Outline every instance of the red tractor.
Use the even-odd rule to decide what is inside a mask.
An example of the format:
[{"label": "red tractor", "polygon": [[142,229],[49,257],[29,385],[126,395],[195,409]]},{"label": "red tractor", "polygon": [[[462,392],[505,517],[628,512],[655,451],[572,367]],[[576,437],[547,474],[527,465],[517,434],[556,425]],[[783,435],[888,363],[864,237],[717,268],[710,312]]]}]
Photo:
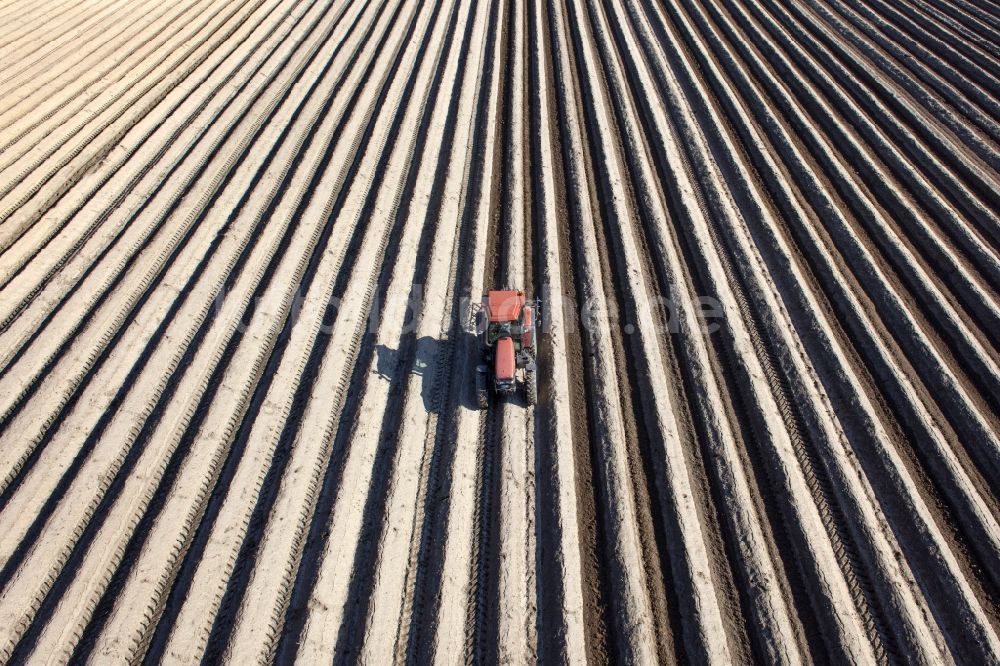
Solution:
[{"label": "red tractor", "polygon": [[536,331],[540,323],[540,303],[536,300],[528,302],[523,291],[517,290],[491,291],[482,299],[482,305],[476,314],[477,330],[485,362],[477,367],[477,395],[479,407],[485,410],[489,405],[491,392],[503,396],[515,394],[517,382],[516,375],[518,369],[523,369],[523,383],[527,405],[533,405],[537,402],[536,349]]}]

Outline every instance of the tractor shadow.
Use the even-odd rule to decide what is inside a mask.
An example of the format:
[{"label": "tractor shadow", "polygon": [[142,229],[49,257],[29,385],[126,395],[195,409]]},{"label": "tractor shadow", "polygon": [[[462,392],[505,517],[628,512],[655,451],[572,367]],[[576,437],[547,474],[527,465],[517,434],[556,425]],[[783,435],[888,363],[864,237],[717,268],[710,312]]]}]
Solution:
[{"label": "tractor shadow", "polygon": [[[376,374],[392,384],[390,391],[390,400],[402,408],[406,385],[411,375],[420,378],[420,394],[425,411],[429,413],[440,413],[446,409],[462,406],[473,410],[478,409],[475,393],[475,369],[480,360],[477,335],[463,330],[450,339],[440,339],[430,336],[422,336],[396,349],[381,344],[376,346]],[[463,356],[469,357],[468,377],[457,376]],[[452,383],[450,392],[448,385],[449,379]]]}]

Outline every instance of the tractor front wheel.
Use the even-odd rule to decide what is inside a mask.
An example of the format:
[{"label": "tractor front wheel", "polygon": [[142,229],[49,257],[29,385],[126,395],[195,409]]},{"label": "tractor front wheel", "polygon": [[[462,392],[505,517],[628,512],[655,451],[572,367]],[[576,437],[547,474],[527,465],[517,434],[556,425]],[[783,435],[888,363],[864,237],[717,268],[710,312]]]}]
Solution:
[{"label": "tractor front wheel", "polygon": [[537,375],[535,369],[528,369],[525,373],[525,384],[526,400],[527,404],[532,406],[537,403]]}]

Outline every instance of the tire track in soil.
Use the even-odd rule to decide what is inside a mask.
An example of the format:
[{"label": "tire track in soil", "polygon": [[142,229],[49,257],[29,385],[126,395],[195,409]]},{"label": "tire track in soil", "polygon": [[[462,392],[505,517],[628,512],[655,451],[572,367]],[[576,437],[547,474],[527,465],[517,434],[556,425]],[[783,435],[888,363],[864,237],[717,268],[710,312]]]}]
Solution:
[{"label": "tire track in soil", "polygon": [[[83,135],[84,129],[96,119],[109,114],[110,109],[122,100],[131,87],[102,99],[101,105],[68,132],[66,141],[40,149],[37,143],[26,147],[25,151],[0,168],[4,173],[16,167],[18,160],[29,157],[35,161],[29,166],[22,166],[6,185],[0,185],[0,200],[5,206],[0,212],[0,220],[6,220],[12,212],[35,196],[58,173],[94,144],[99,143],[98,150],[84,157],[84,161],[73,170],[73,176],[59,183],[53,196],[57,196],[70,187],[94,165],[107,156],[121,137],[165,97],[170,88],[164,85],[169,73],[164,71],[160,77],[144,83],[134,97],[135,102],[155,93],[123,127],[115,125],[131,110],[127,106],[116,112],[110,112],[110,118],[100,121],[95,128]],[[184,50],[176,63],[178,67],[187,61],[208,43],[211,38],[251,0],[244,0],[224,18],[218,21],[221,8],[203,21],[187,36],[191,38],[209,28],[210,33]],[[184,68],[172,72],[175,85],[184,79],[201,64],[212,50],[208,49]],[[61,162],[44,170],[40,178],[29,179],[58,153],[62,153]],[[98,143],[97,138],[114,126],[111,136]],[[223,41],[231,35],[242,21],[240,21],[218,40]],[[69,138],[81,138],[73,146],[69,146]],[[256,0],[255,10],[264,0]],[[46,137],[51,140],[54,135]]]},{"label": "tire track in soil", "polygon": [[[894,405],[890,403],[890,406],[896,414],[897,422],[903,426],[907,430],[914,427],[916,423],[919,423],[919,417],[916,418],[904,412],[900,414],[899,407],[899,402]],[[910,430],[907,440],[903,441],[915,442],[928,439],[929,435],[916,433]],[[872,344],[864,342],[856,343],[861,345],[857,348],[868,357],[867,350],[872,349]],[[851,332],[851,335],[858,335],[858,328],[852,324],[848,318],[847,326],[847,330]],[[843,300],[842,296],[832,295],[831,302],[835,304]],[[953,525],[955,521],[945,518],[938,523],[944,525]],[[826,280],[824,284],[832,286],[840,283],[834,280]],[[873,367],[877,369],[877,365],[869,356],[866,360]],[[931,506],[941,506],[941,500],[933,501]],[[928,490],[931,497],[934,497],[938,491]],[[960,548],[955,552],[960,553],[966,549]],[[884,380],[884,375],[881,379],[877,373],[875,378]],[[888,397],[893,398],[892,392],[890,392]],[[885,383],[881,388],[885,391]],[[818,208],[822,211],[822,205]],[[909,443],[904,446],[911,446]],[[750,144],[755,145],[755,142]],[[980,599],[985,598],[981,596]],[[808,192],[807,188],[805,191]]]},{"label": "tire track in soil", "polygon": [[[52,225],[44,232],[44,242],[35,241],[33,247],[16,260],[16,267],[12,267],[6,260],[6,254],[13,251],[14,246],[25,242],[40,218],[50,212],[69,196],[65,196],[31,212],[21,224],[24,228],[16,241],[0,254],[0,258],[4,259],[4,274],[0,281],[0,289],[4,289],[24,273],[24,268],[35,261],[43,251],[47,252],[52,241],[64,231],[81,212],[85,210],[93,197],[113,179],[121,177],[120,170],[145,148],[154,150],[153,156],[137,166],[137,172],[123,185],[118,186],[120,192],[102,214],[95,217],[59,260],[54,261],[42,277],[34,270],[35,285],[24,295],[16,308],[11,308],[0,324],[0,331],[25,308],[33,297],[48,284],[53,275],[69,262],[116,209],[135,189],[141,181],[168,152],[171,147],[208,107],[222,89],[221,84],[208,94],[198,89],[221,68],[223,64],[241,45],[237,44],[205,74],[198,86],[193,86],[170,108],[163,112],[168,117],[179,111],[197,91],[206,96],[157,148],[151,138],[162,129],[162,123],[156,123],[119,158],[114,166],[103,168],[104,173],[93,185],[88,193],[79,197],[80,203],[67,212],[60,212],[61,223]],[[267,40],[265,35],[229,72],[239,72],[255,55],[259,59],[256,65],[248,74],[245,81],[230,96],[230,101],[241,93],[280,45],[279,41],[261,56],[257,49]],[[264,25],[278,5],[274,5],[260,20],[257,26]],[[203,136],[213,124],[214,120],[205,123],[197,137]],[[213,118],[217,118],[226,107],[222,106]],[[292,13],[290,7],[285,13],[286,18]],[[294,30],[299,21],[288,28]],[[69,194],[76,188],[70,188],[65,195]],[[227,82],[232,74],[223,78]]]},{"label": "tire track in soil", "polygon": [[490,57],[498,43],[499,3],[492,3],[488,14],[473,122],[473,128],[465,170],[467,182],[459,214],[460,222],[449,279],[449,302],[445,308],[446,335],[437,356],[434,378],[433,404],[440,410],[435,418],[432,412],[424,448],[433,446],[426,483],[425,516],[419,529],[420,537],[415,556],[417,569],[413,586],[410,625],[404,652],[401,638],[397,647],[397,658],[408,663],[424,663],[431,660],[434,650],[434,638],[439,628],[446,541],[440,537],[447,531],[453,498],[454,467],[458,445],[458,411],[464,408],[479,410],[471,395],[471,385],[467,378],[474,372],[479,351],[478,343],[464,318],[466,306],[476,302],[473,254],[478,242],[474,217],[486,190],[483,175],[486,154],[489,94],[495,61]]},{"label": "tire track in soil", "polygon": [[[30,458],[22,465],[17,474],[8,484],[0,498],[0,508],[6,505],[24,477],[31,469],[31,464],[44,449],[47,438],[57,431],[60,420],[66,416],[72,408],[75,400],[81,395],[75,391],[45,431],[45,438],[35,446]],[[126,273],[123,269],[117,277],[91,307],[87,315],[81,319],[74,333],[79,333],[102,304],[115,293]],[[223,179],[216,186],[211,197],[205,200],[202,210],[202,214],[210,208],[234,174],[237,166],[247,153],[243,152],[234,159],[230,157],[230,168]],[[91,372],[95,374],[114,346],[114,342],[122,335],[132,320],[126,318],[92,363]],[[9,411],[2,423],[9,423],[33,396],[33,391],[22,395],[13,410]],[[216,150],[220,149],[238,125],[253,108],[249,104],[216,145]],[[273,119],[283,97],[273,103],[268,114],[255,122],[259,132]],[[70,343],[66,342],[48,360],[43,372],[50,370],[66,354]],[[140,310],[143,303],[155,292],[157,283],[153,281],[130,311],[132,317]],[[197,226],[191,224],[187,233],[175,246],[172,256],[176,256],[184,249],[186,241]],[[216,154],[213,150],[202,164],[202,169],[206,169]],[[139,255],[135,252],[124,266],[129,268]],[[254,141],[248,139],[244,144],[244,151],[248,151]],[[43,327],[39,328],[26,346],[36,339],[41,333]],[[20,358],[17,354],[7,368],[13,367]],[[54,319],[55,312],[45,320],[46,325]],[[285,90],[285,96],[293,88],[290,83]],[[304,65],[299,74],[300,76],[307,70]],[[203,270],[207,263],[207,258],[201,265]],[[273,157],[275,148],[269,154],[268,158]],[[235,218],[231,216],[227,222],[232,223]],[[169,265],[170,261],[164,261],[163,266]],[[189,183],[195,182],[195,178],[190,178]],[[221,236],[216,239],[216,244],[221,240]],[[205,256],[210,257],[210,251]],[[332,56],[329,63],[333,63]],[[165,214],[162,219],[167,220]],[[72,292],[66,296],[67,300]],[[4,576],[0,575],[0,581]],[[33,388],[38,389],[36,384]]]},{"label": "tire track in soil", "polygon": [[[230,577],[221,604],[221,609],[215,620],[205,656],[222,651],[225,636],[231,629],[240,595],[252,570],[255,554],[263,535],[263,528],[277,493],[278,482],[286,464],[296,425],[295,419],[290,419],[286,424],[262,485],[263,491],[258,499],[237,559],[240,564]],[[255,420],[255,414],[263,405],[264,398],[288,344],[295,320],[288,317],[249,403],[249,408],[235,437],[232,450],[238,452],[244,448]],[[211,531],[213,510],[210,505],[195,537],[173,592],[177,610],[186,592],[185,583],[190,584],[192,569],[197,563],[199,545],[204,544]],[[333,202],[316,249],[310,258],[299,293],[308,293],[316,264],[324,257],[319,248],[325,247],[347,191],[345,186]],[[362,136],[355,140],[355,157],[345,182],[350,182],[359,166],[364,147],[372,137],[376,125],[370,118]],[[324,349],[319,345],[314,347],[307,362],[308,372],[305,376],[315,379],[316,367]],[[383,75],[383,86],[392,80],[402,63],[402,49],[396,53],[390,70]],[[333,296],[343,295],[348,268],[343,266],[334,287]],[[353,256],[366,226],[356,232],[347,250],[347,256]],[[295,402],[300,405],[307,395],[310,382],[303,382],[296,391]],[[406,44],[415,30],[417,11],[411,18],[404,37],[398,43]],[[166,641],[170,620],[161,620],[157,633]],[[217,485],[212,503],[219,502],[225,497],[225,486]],[[152,659],[161,649],[155,636],[146,660]],[[329,316],[335,312],[330,304],[323,319],[325,325],[332,325]],[[403,105],[392,124],[394,133],[398,131]],[[404,4],[399,3],[394,11],[392,21],[398,16]],[[235,466],[236,458],[226,467]],[[386,159],[388,153],[382,152],[382,160]],[[302,411],[292,408],[292,414]],[[229,477],[225,473],[220,482]],[[363,216],[367,223],[371,218]]]},{"label": "tire track in soil", "polygon": [[[800,446],[799,453],[800,462],[806,471],[807,478],[823,514],[826,527],[833,537],[838,558],[854,589],[856,603],[872,605],[874,601],[873,591],[865,573],[858,569],[860,563],[857,546],[849,536],[843,510],[838,503],[831,504],[832,498],[836,497],[822,465],[818,461],[818,455],[813,446]],[[772,345],[765,345],[761,355],[767,359],[769,380],[777,384],[776,393],[783,395],[784,406],[783,413],[790,414],[794,420],[790,427],[801,433],[806,432],[803,415],[789,398],[793,391],[788,379],[787,370],[778,371],[776,357]],[[890,647],[895,638],[887,632],[887,621],[877,615],[866,620],[874,642],[888,641]],[[898,649],[893,648],[889,656],[890,660],[898,660]],[[744,319],[757,319],[746,310],[743,315]],[[750,210],[749,204],[745,200],[739,204],[746,210]],[[758,335],[754,343],[763,346],[763,339]],[[690,94],[691,99],[696,99],[698,95]],[[736,176],[730,176],[729,180],[735,180]],[[746,308],[745,301],[741,307]]]},{"label": "tire track in soil", "polygon": [[[0,618],[2,659],[246,662],[272,660],[633,662],[1000,661],[1000,496],[1000,361],[997,356],[1000,147],[1000,11],[995,0],[681,0],[495,0],[475,7],[438,0],[327,0],[296,8],[267,0],[192,0],[168,9],[116,2],[0,0],[0,41],[11,64],[0,78],[9,126],[0,143],[0,416]],[[464,319],[484,290],[516,286],[543,297],[538,406],[525,409],[520,398],[479,411],[471,392],[480,346]],[[390,301],[414,288],[433,284],[416,330]],[[702,295],[723,300],[722,329],[700,338]],[[672,297],[668,313],[642,309],[655,292]],[[392,368],[379,370],[385,342],[395,344]]]},{"label": "tire track in soil", "polygon": [[[964,436],[967,441],[982,439],[982,435],[971,435],[972,430],[981,432],[988,426],[980,425],[982,415],[992,416],[987,410],[975,412],[975,404],[980,399],[972,386],[971,404],[964,395],[962,383],[951,383],[962,376],[943,371],[942,365],[951,359],[938,336],[952,339],[946,330],[939,333],[936,324],[942,319],[932,311],[925,317],[909,320],[906,326],[892,326],[891,334],[913,362],[916,369],[914,373],[924,381],[930,382],[927,388],[935,391],[939,396],[936,400],[928,397],[927,404],[934,409],[939,402],[951,409],[940,417],[942,421],[949,421],[956,431],[956,441]],[[831,186],[830,191],[847,198],[839,204],[842,212],[835,213],[832,220],[849,224],[851,234],[837,241],[853,262],[864,259],[871,267],[884,266],[888,260],[868,249],[871,241],[866,242],[868,232],[863,229],[857,230],[853,219],[864,219],[873,209],[865,208],[860,190],[835,188]],[[865,291],[882,309],[879,316],[889,322],[895,317],[906,319],[919,316],[915,308],[905,309],[906,292],[891,288],[896,279],[891,267],[885,267],[887,277],[879,281],[862,282]],[[980,458],[977,465],[969,463],[963,473],[971,473],[975,479],[979,474],[990,474],[994,464],[983,460],[982,456],[991,454],[992,450],[970,449],[969,454]],[[815,139],[814,129],[803,125],[803,119],[793,113],[789,121],[801,136],[809,135]],[[821,172],[826,164],[830,164],[825,153],[821,151],[813,154],[815,168]],[[955,447],[958,454],[962,455],[964,447]],[[898,289],[914,282],[909,280]],[[850,214],[857,210],[857,218]]]},{"label": "tire track in soil", "polygon": [[[478,450],[476,460],[476,502],[473,517],[473,543],[471,584],[466,625],[466,659],[478,664],[493,663],[499,660],[501,550],[500,515],[503,505],[500,499],[501,436],[504,411],[498,399],[491,395],[489,408],[479,415]],[[493,143],[489,142],[489,105],[495,102],[483,100],[479,112],[485,114],[481,131],[486,133],[483,140],[484,153],[483,168],[486,160],[493,158],[491,172],[495,175],[491,184],[483,183],[481,196],[489,197],[483,273],[483,290],[513,288],[508,282],[509,249],[508,240],[510,219],[507,209],[510,174],[509,145],[505,149],[503,141],[511,123],[513,41],[510,36],[514,10],[514,0],[505,0],[495,4],[498,15],[495,20],[497,53],[502,54],[498,69],[498,89],[496,97],[496,115],[492,129]],[[476,339],[474,353],[478,358],[482,352]]]},{"label": "tire track in soil", "polygon": [[[98,518],[91,522],[81,536],[81,540],[77,545],[77,550],[73,557],[69,559],[59,580],[65,580],[67,576],[71,576],[74,570],[74,562],[79,562],[79,557],[83,556],[85,546],[88,538],[93,536],[96,530],[100,528],[104,513],[98,509],[97,514]],[[135,447],[130,455],[124,462],[124,467],[114,483],[109,487],[100,507],[109,507],[114,500],[115,494],[120,487],[121,482],[128,476],[129,468],[135,461],[142,450],[143,446],[141,444]],[[87,444],[83,450],[83,454],[96,443],[97,439],[115,410],[113,408],[107,412],[106,417],[97,426],[95,431],[91,434]],[[57,602],[59,598],[49,595],[47,602],[46,602],[50,611],[53,605]],[[240,257],[244,258],[250,254],[252,246],[247,246]],[[127,385],[120,390],[116,400],[120,400],[124,397],[124,393],[127,389]],[[71,479],[75,476],[71,468],[64,478]],[[75,464],[82,464],[83,455],[79,455]],[[150,425],[155,424],[155,420],[147,421],[146,428],[148,429]],[[197,344],[193,344],[189,353],[193,353],[197,347]],[[192,280],[197,278],[199,271],[196,271],[192,276]],[[58,580],[52,594],[58,590]],[[233,276],[238,275],[238,270],[233,270]],[[16,557],[10,561],[11,565],[16,562]],[[201,335],[203,335],[207,327],[201,330]],[[22,547],[26,544],[31,542],[23,541]],[[258,173],[258,177],[265,172],[262,171]],[[291,180],[285,181],[285,185],[289,184]],[[334,62],[331,55],[330,63]],[[196,335],[195,342],[200,338]],[[285,129],[291,128],[291,123]],[[147,355],[151,350],[147,349]],[[43,604],[43,610],[47,606]],[[140,436],[139,440],[141,443],[142,439]]]},{"label": "tire track in soil", "polygon": [[[403,416],[401,407],[405,396],[399,396],[397,408],[386,408],[381,423],[379,441],[373,466],[376,477],[381,476],[382,482],[375,484],[382,492],[369,494],[364,510],[364,527],[351,569],[351,582],[347,595],[350,606],[345,612],[346,618],[341,626],[334,652],[336,659],[346,659],[363,653],[365,637],[365,623],[369,613],[376,582],[376,564],[378,557],[379,533],[386,518],[388,498],[398,448],[404,443],[399,435]],[[445,57],[439,57],[416,135],[416,143],[410,150],[410,163],[405,180],[397,197],[400,208],[394,212],[395,226],[389,233],[390,238],[402,237],[402,225],[409,224],[410,208],[418,175],[418,169],[431,145],[428,128],[441,86],[446,62]],[[429,264],[418,259],[427,257],[430,252],[439,219],[430,206],[418,240],[416,269],[412,281],[413,285],[424,285]],[[340,419],[334,450],[346,448],[357,424],[362,392],[352,390],[351,394],[358,397],[346,407]],[[370,329],[365,333],[349,386],[363,387],[375,349],[376,332]],[[387,291],[400,246],[394,243],[387,249],[373,302],[384,308],[388,302]],[[411,363],[417,337],[411,333],[400,344],[397,357],[399,368]],[[450,43],[455,34],[459,12],[458,6],[453,4],[444,43]],[[439,200],[444,172],[439,168],[431,198]],[[448,142],[442,140],[442,153]],[[383,320],[380,312],[375,321]]]}]

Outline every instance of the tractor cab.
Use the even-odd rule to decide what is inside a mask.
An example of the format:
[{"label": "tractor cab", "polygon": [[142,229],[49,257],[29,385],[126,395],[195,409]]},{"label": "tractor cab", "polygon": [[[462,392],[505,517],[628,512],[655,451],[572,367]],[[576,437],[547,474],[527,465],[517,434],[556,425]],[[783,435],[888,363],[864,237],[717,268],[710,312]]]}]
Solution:
[{"label": "tractor cab", "polygon": [[539,304],[537,300],[529,302],[521,290],[499,290],[490,292],[483,297],[481,306],[477,313],[477,330],[483,355],[484,364],[477,369],[477,390],[480,407],[485,409],[489,403],[490,393],[508,397],[516,392],[518,368],[523,370],[523,380],[528,404],[535,404],[537,389],[535,370],[535,333],[538,323]]}]

